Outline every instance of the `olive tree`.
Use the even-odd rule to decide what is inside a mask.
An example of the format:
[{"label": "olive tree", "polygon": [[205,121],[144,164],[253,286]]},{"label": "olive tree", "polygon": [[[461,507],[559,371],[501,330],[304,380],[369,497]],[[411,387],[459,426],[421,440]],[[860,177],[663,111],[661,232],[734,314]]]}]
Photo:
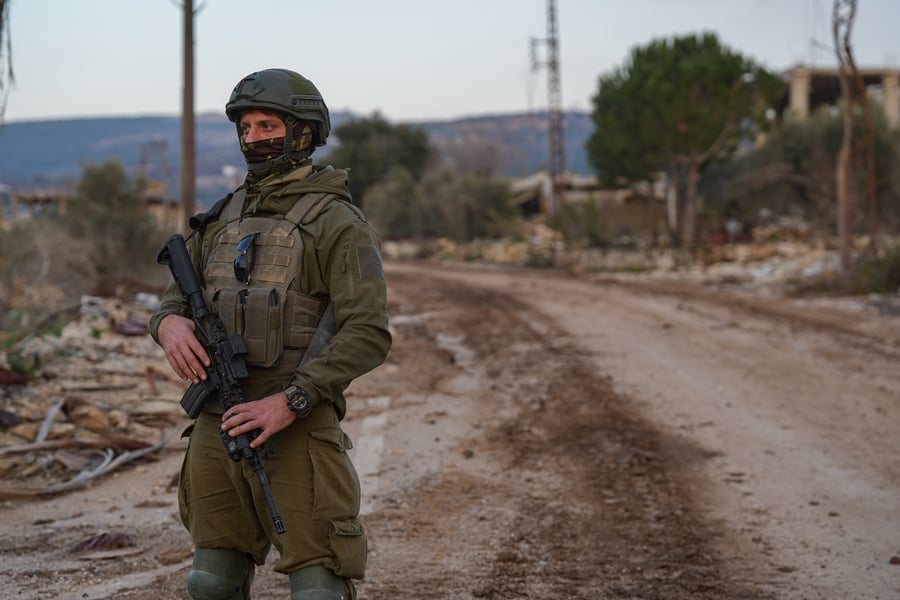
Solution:
[{"label": "olive tree", "polygon": [[336,127],[333,132],[339,143],[328,155],[328,161],[340,168],[349,168],[351,172],[349,186],[356,204],[364,207],[367,190],[387,177],[391,172],[403,168],[416,182],[420,179],[434,154],[427,133],[423,130],[407,125],[393,125],[376,112],[371,117],[351,120]]},{"label": "olive tree", "polygon": [[143,209],[140,183],[130,180],[119,161],[111,160],[103,164],[86,166],[77,188],[75,197],[62,220],[70,236],[83,243],[86,250],[80,260],[81,266],[95,281],[95,293],[111,293],[117,284],[129,280],[137,281],[148,274],[154,275],[159,268],[155,263],[155,254],[164,237],[153,218]]}]

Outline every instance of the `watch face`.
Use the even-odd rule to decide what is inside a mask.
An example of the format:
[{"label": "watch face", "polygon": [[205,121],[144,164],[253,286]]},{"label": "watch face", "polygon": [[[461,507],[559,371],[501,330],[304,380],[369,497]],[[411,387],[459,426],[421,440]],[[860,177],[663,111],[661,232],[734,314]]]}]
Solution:
[{"label": "watch face", "polygon": [[295,412],[300,413],[308,409],[309,405],[309,399],[307,395],[304,391],[300,390],[291,394],[288,400],[288,403],[291,409]]}]

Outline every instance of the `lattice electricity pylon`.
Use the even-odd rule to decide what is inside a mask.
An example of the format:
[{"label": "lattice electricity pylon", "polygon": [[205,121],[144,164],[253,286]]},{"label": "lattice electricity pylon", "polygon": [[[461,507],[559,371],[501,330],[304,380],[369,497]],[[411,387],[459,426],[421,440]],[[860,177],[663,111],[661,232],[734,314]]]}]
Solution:
[{"label": "lattice electricity pylon", "polygon": [[[548,202],[547,211],[551,216],[557,213],[563,202],[563,187],[562,176],[566,170],[565,152],[564,119],[562,104],[559,61],[559,42],[556,5],[555,0],[547,0],[547,39],[532,38],[532,71],[546,65],[548,72],[548,101],[547,114],[549,147],[548,160],[548,173],[551,183],[551,190]],[[543,42],[547,47],[547,60],[541,63],[537,57],[537,44]]]}]

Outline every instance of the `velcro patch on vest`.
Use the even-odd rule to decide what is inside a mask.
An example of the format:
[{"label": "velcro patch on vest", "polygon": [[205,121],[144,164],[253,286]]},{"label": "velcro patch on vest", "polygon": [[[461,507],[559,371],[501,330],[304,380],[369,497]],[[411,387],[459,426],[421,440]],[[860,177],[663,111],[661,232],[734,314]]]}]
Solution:
[{"label": "velcro patch on vest", "polygon": [[360,279],[377,278],[384,279],[381,257],[376,246],[372,245],[363,245],[357,247],[356,252]]}]

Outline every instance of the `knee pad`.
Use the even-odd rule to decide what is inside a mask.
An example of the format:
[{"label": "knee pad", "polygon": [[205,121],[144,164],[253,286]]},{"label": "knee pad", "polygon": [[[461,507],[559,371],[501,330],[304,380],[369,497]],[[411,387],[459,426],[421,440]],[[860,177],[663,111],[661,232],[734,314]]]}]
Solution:
[{"label": "knee pad", "polygon": [[338,576],[332,571],[320,565],[297,570],[289,573],[291,593],[290,600],[349,600],[346,591],[346,580]]},{"label": "knee pad", "polygon": [[248,598],[255,568],[250,558],[242,552],[226,549],[195,548],[192,569],[188,577],[187,590],[191,600],[244,600]]}]

